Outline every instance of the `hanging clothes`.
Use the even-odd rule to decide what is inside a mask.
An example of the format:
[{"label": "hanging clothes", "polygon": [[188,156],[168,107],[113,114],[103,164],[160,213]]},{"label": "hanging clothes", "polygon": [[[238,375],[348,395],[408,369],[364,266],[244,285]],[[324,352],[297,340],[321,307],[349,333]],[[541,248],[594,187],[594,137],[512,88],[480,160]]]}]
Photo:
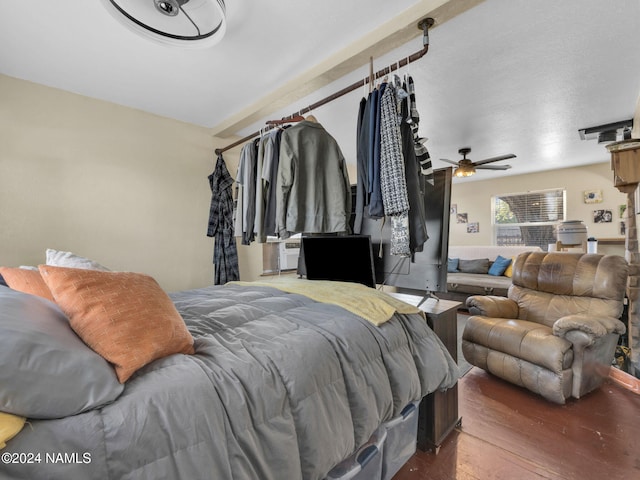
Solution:
[{"label": "hanging clothes", "polygon": [[265,146],[264,162],[263,166],[262,177],[264,184],[265,211],[263,232],[268,236],[277,236],[276,221],[276,191],[277,175],[279,163],[279,157],[281,136],[283,130],[277,129],[269,134],[270,140]]},{"label": "hanging clothes", "polygon": [[363,221],[369,218],[377,218],[374,197],[374,190],[377,185],[383,215],[387,216],[391,224],[391,253],[395,255],[410,256],[421,250],[428,238],[424,200],[425,181],[433,177],[429,153],[424,146],[425,139],[418,136],[419,117],[415,103],[415,87],[411,77],[406,77],[404,84],[396,74],[391,82],[385,82],[365,99],[361,100],[358,115],[357,140],[357,156],[358,176],[354,230],[355,234],[363,231]]},{"label": "hanging clothes", "polygon": [[233,180],[228,171],[221,153],[217,158],[216,164],[213,173],[208,178],[212,194],[207,232],[207,236],[214,237],[214,254],[213,258],[214,268],[214,285],[220,285],[232,281],[239,280],[238,254],[234,236],[233,215],[233,197],[232,192]]},{"label": "hanging clothes", "polygon": [[381,100],[386,88],[386,83],[383,83],[380,87],[372,92],[370,96],[371,108],[371,127],[373,128],[371,140],[372,144],[369,151],[369,187],[370,197],[367,211],[369,218],[383,218],[385,214],[384,212],[383,197],[381,187],[381,173],[380,169],[381,155]]},{"label": "hanging clothes", "polygon": [[425,185],[426,177],[420,173],[421,168],[417,158],[414,140],[414,134],[408,113],[410,102],[408,97],[402,101],[400,109],[401,117],[400,128],[402,140],[402,148],[405,164],[405,170],[407,189],[407,193],[409,204],[409,247],[412,254],[423,250],[424,243],[429,239],[426,224],[425,205],[424,201],[425,197]]},{"label": "hanging clothes", "polygon": [[264,220],[266,205],[266,185],[264,179],[264,167],[265,157],[271,154],[267,151],[270,147],[268,146],[272,143],[272,139],[270,135],[264,135],[258,141],[258,152],[256,164],[256,171],[255,186],[256,190],[255,199],[256,204],[255,211],[255,219],[253,223],[253,231],[255,239],[258,243],[265,243],[267,240],[267,235],[264,230]]},{"label": "hanging clothes", "polygon": [[[234,199],[234,210],[233,214],[234,226],[234,235],[242,240],[243,234],[243,210],[244,212],[243,203],[243,187],[240,183],[236,182],[235,192]],[[237,175],[236,178],[240,178]]]},{"label": "hanging clothes", "polygon": [[260,243],[266,243],[266,236],[264,231],[265,200],[264,196],[263,167],[266,144],[268,137],[263,135],[257,142],[256,170],[255,181],[255,196],[254,194],[255,207],[254,212],[255,212],[253,228],[254,239]]},{"label": "hanging clothes", "polygon": [[395,85],[388,84],[382,96],[380,104],[381,119],[380,168],[380,181],[385,215],[391,218],[391,255],[411,256],[410,246],[409,225],[408,215],[409,208],[402,143],[398,114],[397,104],[398,100]]},{"label": "hanging clothes", "polygon": [[387,83],[383,83],[380,87],[370,92],[367,98],[361,100],[358,118],[357,135],[357,168],[358,174],[356,190],[356,199],[354,229],[354,233],[360,234],[364,218],[372,218],[376,219],[384,217],[384,209],[380,179],[380,146],[381,140],[380,117],[380,101]]},{"label": "hanging clothes", "polygon": [[284,131],[281,137],[276,197],[277,209],[277,227],[280,238],[286,239],[293,233],[321,233],[350,232],[349,223],[351,204],[350,184],[345,159],[335,139],[318,123],[305,120]]},{"label": "hanging clothes", "polygon": [[242,208],[241,212],[242,216],[241,222],[242,226],[242,231],[237,233],[242,236],[241,244],[248,245],[254,240],[255,207],[257,155],[256,141],[252,141],[244,145],[241,151],[236,180],[240,187],[242,198],[241,204]]},{"label": "hanging clothes", "polygon": [[408,74],[405,81],[408,94],[409,92],[408,107],[408,113],[405,120],[410,124],[412,130],[414,143],[415,155],[420,165],[422,175],[424,175],[426,180],[430,185],[434,185],[434,176],[432,164],[428,150],[425,145],[427,138],[421,137],[418,132],[420,115],[419,115],[416,104],[415,85],[412,77]]},{"label": "hanging clothes", "polygon": [[370,104],[363,96],[360,103],[357,122],[356,135],[356,154],[357,168],[356,191],[355,217],[353,230],[355,234],[361,234],[365,208],[369,203],[369,192],[368,188],[369,182],[368,178],[369,174],[369,169],[367,165],[368,153],[368,149],[372,143],[368,138],[368,134],[370,130],[368,126],[369,120],[369,112]]}]

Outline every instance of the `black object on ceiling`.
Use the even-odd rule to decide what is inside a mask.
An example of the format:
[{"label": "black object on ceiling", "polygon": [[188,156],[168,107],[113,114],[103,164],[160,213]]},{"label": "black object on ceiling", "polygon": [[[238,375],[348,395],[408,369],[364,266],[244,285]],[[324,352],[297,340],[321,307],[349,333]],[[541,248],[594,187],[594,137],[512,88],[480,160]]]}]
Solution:
[{"label": "black object on ceiling", "polygon": [[[589,140],[596,139],[600,143],[612,142],[618,140],[631,139],[631,131],[633,127],[633,119],[628,120],[620,121],[601,125],[592,127],[579,129],[580,138],[583,140]],[[617,138],[620,133],[621,138]]]}]

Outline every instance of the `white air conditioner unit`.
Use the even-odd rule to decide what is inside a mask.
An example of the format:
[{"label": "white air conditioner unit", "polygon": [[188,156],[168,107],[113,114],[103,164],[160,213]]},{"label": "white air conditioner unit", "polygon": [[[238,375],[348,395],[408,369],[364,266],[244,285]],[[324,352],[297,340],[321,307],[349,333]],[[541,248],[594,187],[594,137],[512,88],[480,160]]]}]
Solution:
[{"label": "white air conditioner unit", "polygon": [[296,269],[298,265],[298,260],[300,252],[300,247],[301,243],[299,239],[288,239],[279,243],[279,267],[281,271]]}]

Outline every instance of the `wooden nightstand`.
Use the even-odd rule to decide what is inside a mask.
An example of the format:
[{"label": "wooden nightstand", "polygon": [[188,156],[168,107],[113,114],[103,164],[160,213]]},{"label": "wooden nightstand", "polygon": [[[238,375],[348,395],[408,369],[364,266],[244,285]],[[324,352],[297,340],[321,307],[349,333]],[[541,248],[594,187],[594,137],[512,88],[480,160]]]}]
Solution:
[{"label": "wooden nightstand", "polygon": [[[460,426],[462,419],[458,415],[458,391],[457,384],[444,392],[437,391],[423,398],[419,411],[418,440],[418,448],[423,451],[430,450],[437,454],[442,443],[447,436],[456,426]],[[457,310],[461,303],[455,301],[428,299],[419,308],[425,312],[429,325],[447,348],[453,358],[457,363]],[[422,300],[420,296],[396,293],[391,293],[392,296],[409,304],[416,305]]]}]

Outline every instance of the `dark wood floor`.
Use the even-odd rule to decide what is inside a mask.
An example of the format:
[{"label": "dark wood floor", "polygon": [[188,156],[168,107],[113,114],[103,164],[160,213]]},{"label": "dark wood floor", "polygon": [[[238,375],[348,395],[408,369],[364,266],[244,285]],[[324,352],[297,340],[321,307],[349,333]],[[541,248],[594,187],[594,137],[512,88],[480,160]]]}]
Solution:
[{"label": "dark wood floor", "polygon": [[640,396],[608,381],[599,389],[578,400],[571,401],[562,406],[550,403],[537,396],[494,377],[475,367],[459,381],[459,412],[462,417],[461,427],[450,434],[436,455],[430,452],[417,452],[393,479],[395,480],[525,480],[534,479],[597,480],[640,479]]}]

